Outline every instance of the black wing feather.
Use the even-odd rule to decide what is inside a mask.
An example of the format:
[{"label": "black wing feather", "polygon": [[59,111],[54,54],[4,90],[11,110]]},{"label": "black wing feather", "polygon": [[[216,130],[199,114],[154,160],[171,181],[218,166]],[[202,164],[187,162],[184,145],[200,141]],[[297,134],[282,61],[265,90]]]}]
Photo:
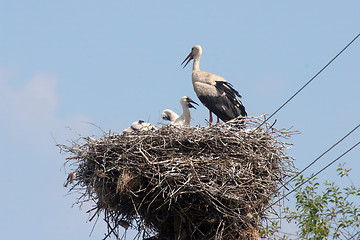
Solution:
[{"label": "black wing feather", "polygon": [[241,116],[245,117],[247,114],[244,107],[242,103],[237,97],[241,98],[241,95],[234,89],[230,83],[223,81],[217,81],[215,86],[219,94],[215,97],[209,96],[198,96],[201,102],[212,112],[216,115],[223,121],[225,122],[238,117]]}]

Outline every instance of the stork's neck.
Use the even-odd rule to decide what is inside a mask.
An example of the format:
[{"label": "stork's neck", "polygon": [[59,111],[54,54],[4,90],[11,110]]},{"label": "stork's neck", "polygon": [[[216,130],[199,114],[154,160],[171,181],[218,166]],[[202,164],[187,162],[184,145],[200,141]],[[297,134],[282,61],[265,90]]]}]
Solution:
[{"label": "stork's neck", "polygon": [[175,122],[175,121],[178,117],[178,115],[172,114],[170,114],[170,121],[171,123]]},{"label": "stork's neck", "polygon": [[183,110],[183,112],[182,116],[185,121],[186,124],[190,124],[191,116],[189,108],[185,106],[182,106]]},{"label": "stork's neck", "polygon": [[193,64],[193,71],[200,71],[199,65],[200,59],[200,55],[196,55],[198,56],[194,57]]}]

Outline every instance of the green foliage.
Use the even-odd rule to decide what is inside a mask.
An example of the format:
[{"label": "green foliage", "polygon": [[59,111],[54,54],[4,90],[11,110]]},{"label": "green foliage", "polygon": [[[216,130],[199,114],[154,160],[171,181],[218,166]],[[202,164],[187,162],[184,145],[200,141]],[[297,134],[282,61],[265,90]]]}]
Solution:
[{"label": "green foliage", "polygon": [[[360,187],[354,185],[349,177],[349,173],[352,169],[346,169],[340,164],[337,170],[338,174],[341,178],[347,177],[350,181],[350,186],[341,188],[332,181],[327,180],[323,185],[319,185],[316,178],[303,185],[297,190],[295,195],[296,203],[295,209],[291,210],[288,206],[285,210],[288,222],[295,222],[300,232],[298,232],[300,239],[313,239],[317,240],[324,239],[348,239],[352,237],[352,239],[360,239],[360,234],[357,234],[360,229]],[[304,183],[308,179],[300,175],[295,181],[295,188]]]},{"label": "green foliage", "polygon": [[259,231],[260,236],[262,239],[273,240],[286,240],[290,239],[286,235],[280,236],[279,235],[280,228],[279,221],[271,221],[270,224],[265,227],[261,228]]}]

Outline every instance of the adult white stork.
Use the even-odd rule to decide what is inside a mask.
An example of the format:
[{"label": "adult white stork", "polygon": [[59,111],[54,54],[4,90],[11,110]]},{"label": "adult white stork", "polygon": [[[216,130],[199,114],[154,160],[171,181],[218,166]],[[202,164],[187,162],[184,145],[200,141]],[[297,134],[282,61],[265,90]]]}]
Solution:
[{"label": "adult white stork", "polygon": [[180,103],[183,109],[183,111],[182,115],[175,120],[174,125],[190,125],[191,117],[190,111],[189,108],[193,108],[196,109],[194,105],[191,104],[193,103],[197,105],[198,105],[197,103],[193,101],[190,97],[184,96],[180,99]]},{"label": "adult white stork", "polygon": [[164,111],[163,109],[161,116],[163,120],[170,121],[170,124],[172,124],[177,120],[175,119],[179,118],[179,115],[174,112],[173,111],[169,109],[165,109]]},{"label": "adult white stork", "polygon": [[216,122],[219,122],[219,118],[225,122],[238,117],[241,116],[245,117],[247,114],[244,107],[242,103],[238,98],[241,98],[240,94],[234,89],[230,83],[220,76],[210,73],[201,71],[199,67],[200,58],[202,53],[202,49],[200,45],[195,45],[192,49],[190,53],[182,63],[183,65],[185,62],[184,69],[190,61],[194,59],[193,63],[192,80],[194,90],[202,103],[208,108],[210,113],[210,117],[209,122],[212,123],[212,112],[218,117]]}]

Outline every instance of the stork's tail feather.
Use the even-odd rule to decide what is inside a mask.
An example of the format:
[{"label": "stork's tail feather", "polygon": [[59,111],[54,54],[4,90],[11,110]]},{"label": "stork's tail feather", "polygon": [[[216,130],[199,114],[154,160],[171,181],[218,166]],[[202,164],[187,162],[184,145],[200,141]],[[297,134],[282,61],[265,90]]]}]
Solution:
[{"label": "stork's tail feather", "polygon": [[240,98],[242,98],[238,91],[233,88],[232,84],[226,81],[216,81],[216,88],[226,93],[226,95],[230,96],[234,98],[236,98],[236,96]]},{"label": "stork's tail feather", "polygon": [[237,98],[241,98],[241,96],[238,91],[233,88],[231,83],[224,81],[216,81],[216,87],[220,92],[220,94],[225,93],[225,94],[229,100],[230,101],[232,102],[233,110],[236,114],[237,112],[236,117],[240,115],[245,117],[247,114],[245,110],[245,108],[241,101]]}]

